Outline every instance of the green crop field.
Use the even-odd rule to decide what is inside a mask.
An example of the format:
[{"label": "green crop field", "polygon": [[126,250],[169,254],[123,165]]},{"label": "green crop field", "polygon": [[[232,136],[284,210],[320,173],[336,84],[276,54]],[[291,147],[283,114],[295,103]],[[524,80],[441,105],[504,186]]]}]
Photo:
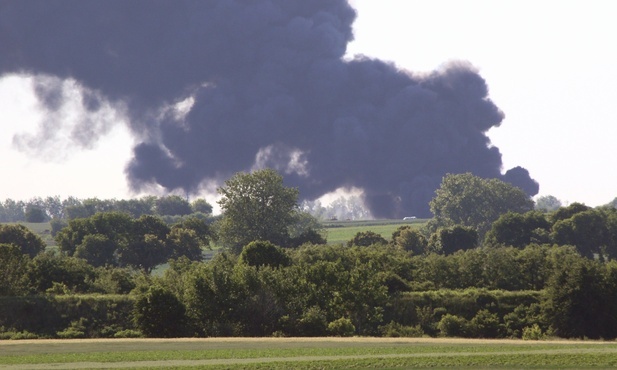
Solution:
[{"label": "green crop field", "polygon": [[0,369],[94,369],[111,368],[134,369],[140,368],[193,369],[332,369],[358,368],[362,369],[453,368],[481,369],[494,368],[506,369],[535,368],[549,369],[614,368],[617,364],[617,342],[569,341],[535,342],[529,341],[408,338],[207,338],[203,339],[130,339],[88,340],[44,340],[0,341]]},{"label": "green crop field", "polygon": [[419,228],[425,224],[427,220],[421,219],[415,219],[407,221],[399,220],[376,220],[354,221],[329,221],[324,223],[327,233],[327,239],[329,244],[336,244],[345,243],[354,237],[358,232],[371,231],[379,234],[387,240],[390,240],[392,233],[401,226],[406,225]]}]

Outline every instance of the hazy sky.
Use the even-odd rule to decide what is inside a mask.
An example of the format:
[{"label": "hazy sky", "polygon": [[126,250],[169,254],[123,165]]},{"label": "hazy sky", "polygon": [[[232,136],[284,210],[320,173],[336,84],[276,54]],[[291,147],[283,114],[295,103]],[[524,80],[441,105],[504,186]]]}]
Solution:
[{"label": "hazy sky", "polygon": [[[531,176],[540,183],[540,195],[554,195],[565,203],[577,201],[594,206],[607,203],[617,196],[617,47],[613,37],[617,34],[616,12],[610,1],[470,1],[352,0],[359,14],[354,27],[356,41],[348,46],[349,55],[360,53],[390,61],[414,73],[429,72],[452,60],[466,60],[476,67],[488,83],[491,98],[507,116],[500,127],[490,131],[489,136],[502,153],[504,169],[520,165],[528,169]],[[55,130],[56,136],[35,151],[19,149],[19,145],[38,133],[37,125],[44,117],[30,91],[29,79],[10,76],[0,82],[0,167],[3,179],[0,183],[0,198],[26,199],[50,195],[109,198],[130,197],[123,170],[131,154],[132,139],[123,125],[110,125],[108,133],[92,147],[75,147],[67,137],[71,130],[71,115],[80,114],[79,106],[67,105],[60,113],[66,116],[67,126]],[[109,114],[109,121],[122,121],[122,113],[110,111],[100,114]],[[76,87],[67,82],[66,94],[76,93]]]}]

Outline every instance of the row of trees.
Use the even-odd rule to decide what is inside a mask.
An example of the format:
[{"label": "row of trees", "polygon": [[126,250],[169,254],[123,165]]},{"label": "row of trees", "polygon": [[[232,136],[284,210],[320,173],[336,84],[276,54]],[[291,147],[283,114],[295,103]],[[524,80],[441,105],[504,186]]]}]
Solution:
[{"label": "row of trees", "polygon": [[185,198],[175,195],[159,197],[155,196],[147,196],[137,199],[120,200],[112,199],[103,200],[96,198],[80,199],[73,197],[62,199],[58,196],[42,198],[38,197],[26,201],[7,199],[0,203],[0,222],[45,222],[51,220],[68,220],[93,216],[97,213],[114,211],[126,213],[135,218],[145,215],[172,216],[182,216],[197,213],[210,216],[212,212],[212,206],[204,198],[198,198],[190,202]]}]

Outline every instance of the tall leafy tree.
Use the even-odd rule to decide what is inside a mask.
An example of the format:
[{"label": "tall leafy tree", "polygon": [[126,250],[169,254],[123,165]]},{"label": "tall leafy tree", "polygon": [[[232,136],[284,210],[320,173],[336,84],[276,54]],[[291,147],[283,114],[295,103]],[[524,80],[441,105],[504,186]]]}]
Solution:
[{"label": "tall leafy tree", "polygon": [[171,195],[169,196],[160,197],[156,202],[155,210],[157,214],[162,216],[167,215],[174,216],[179,215],[179,216],[191,214],[193,211],[189,202],[185,199],[177,195]]},{"label": "tall leafy tree", "polygon": [[538,211],[532,211],[524,214],[509,212],[501,216],[493,224],[490,231],[487,233],[485,244],[492,245],[504,245],[522,248],[533,242],[549,242],[541,238],[547,237],[551,227],[550,223],[544,215]]},{"label": "tall leafy tree", "polygon": [[89,263],[94,266],[116,265],[115,256],[116,246],[106,235],[98,234],[87,234],[76,248],[74,255],[76,257],[85,259]]},{"label": "tall leafy tree", "polygon": [[541,196],[536,199],[535,209],[541,212],[551,212],[559,209],[562,205],[561,201],[557,197],[550,195],[545,196]]},{"label": "tall leafy tree", "polygon": [[431,227],[460,225],[475,228],[481,237],[490,229],[491,225],[499,216],[508,212],[523,213],[533,210],[534,203],[531,199],[523,190],[510,184],[497,179],[483,179],[468,172],[463,174],[449,174],[444,177],[440,187],[436,191],[436,195],[429,204],[431,211],[435,217]]},{"label": "tall leafy tree", "polygon": [[596,261],[573,258],[561,268],[556,269],[547,286],[545,308],[547,318],[558,336],[568,338],[582,338],[586,337],[594,339],[611,339],[616,337],[614,312],[616,308],[614,298],[615,294],[614,285],[607,284],[605,268]]},{"label": "tall leafy tree", "polygon": [[284,186],[282,176],[272,169],[264,169],[248,173],[238,173],[226,181],[224,186],[217,190],[222,197],[218,202],[223,213],[219,226],[219,234],[221,242],[239,253],[242,247],[255,240],[269,241],[277,245],[285,245],[289,238],[289,228],[296,220],[298,189]]},{"label": "tall leafy tree", "polygon": [[131,234],[133,221],[131,217],[125,213],[115,212],[107,212],[105,213],[97,213],[90,217],[73,219],[69,222],[68,226],[59,231],[56,236],[56,242],[60,250],[70,255],[74,254],[78,246],[82,244],[85,237],[92,234],[98,234],[106,236],[110,242],[118,248],[128,243],[129,235]]},{"label": "tall leafy tree", "polygon": [[0,244],[0,266],[3,266],[0,270],[0,296],[13,296],[23,294],[27,292],[27,281],[26,276],[29,257],[22,253],[19,247],[11,244]]},{"label": "tall leafy tree", "polygon": [[368,231],[364,231],[356,233],[352,239],[347,242],[347,246],[351,247],[352,246],[370,246],[376,244],[381,244],[385,245],[389,242],[379,234],[369,230]]},{"label": "tall leafy tree", "polygon": [[399,227],[393,234],[392,237],[392,243],[397,246],[407,251],[413,252],[411,254],[418,255],[423,254],[427,252],[428,241],[424,236],[419,230],[415,229],[408,225]]},{"label": "tall leafy tree", "polygon": [[617,257],[617,211],[613,209],[588,209],[588,210],[576,213],[569,218],[558,221],[553,225],[551,235],[554,242],[560,245],[574,245],[581,255],[592,258],[596,255],[613,258]]},{"label": "tall leafy tree", "polygon": [[592,208],[581,203],[575,202],[566,207],[562,207],[556,210],[551,216],[551,222],[556,223],[559,221],[568,219],[575,215],[575,214],[587,211]]},{"label": "tall leafy tree", "polygon": [[193,212],[198,212],[203,213],[208,215],[212,213],[213,208],[212,205],[202,198],[198,198],[193,201],[190,205]]},{"label": "tall leafy tree", "polygon": [[478,234],[475,229],[458,225],[451,227],[439,228],[429,239],[428,246],[429,250],[448,255],[460,250],[468,250],[474,248],[478,245]]}]

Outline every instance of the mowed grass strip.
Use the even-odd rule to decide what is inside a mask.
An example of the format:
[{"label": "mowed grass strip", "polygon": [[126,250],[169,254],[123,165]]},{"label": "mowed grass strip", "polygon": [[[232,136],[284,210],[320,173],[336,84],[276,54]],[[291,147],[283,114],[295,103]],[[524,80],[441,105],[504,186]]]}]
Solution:
[{"label": "mowed grass strip", "polygon": [[617,366],[617,344],[609,342],[559,342],[487,341],[465,341],[377,338],[356,338],[347,340],[288,338],[238,339],[210,339],[205,340],[193,339],[171,340],[134,340],[30,341],[0,342],[0,369],[94,368],[222,368],[359,368],[459,366],[548,366],[553,368],[594,366],[607,367]]}]

